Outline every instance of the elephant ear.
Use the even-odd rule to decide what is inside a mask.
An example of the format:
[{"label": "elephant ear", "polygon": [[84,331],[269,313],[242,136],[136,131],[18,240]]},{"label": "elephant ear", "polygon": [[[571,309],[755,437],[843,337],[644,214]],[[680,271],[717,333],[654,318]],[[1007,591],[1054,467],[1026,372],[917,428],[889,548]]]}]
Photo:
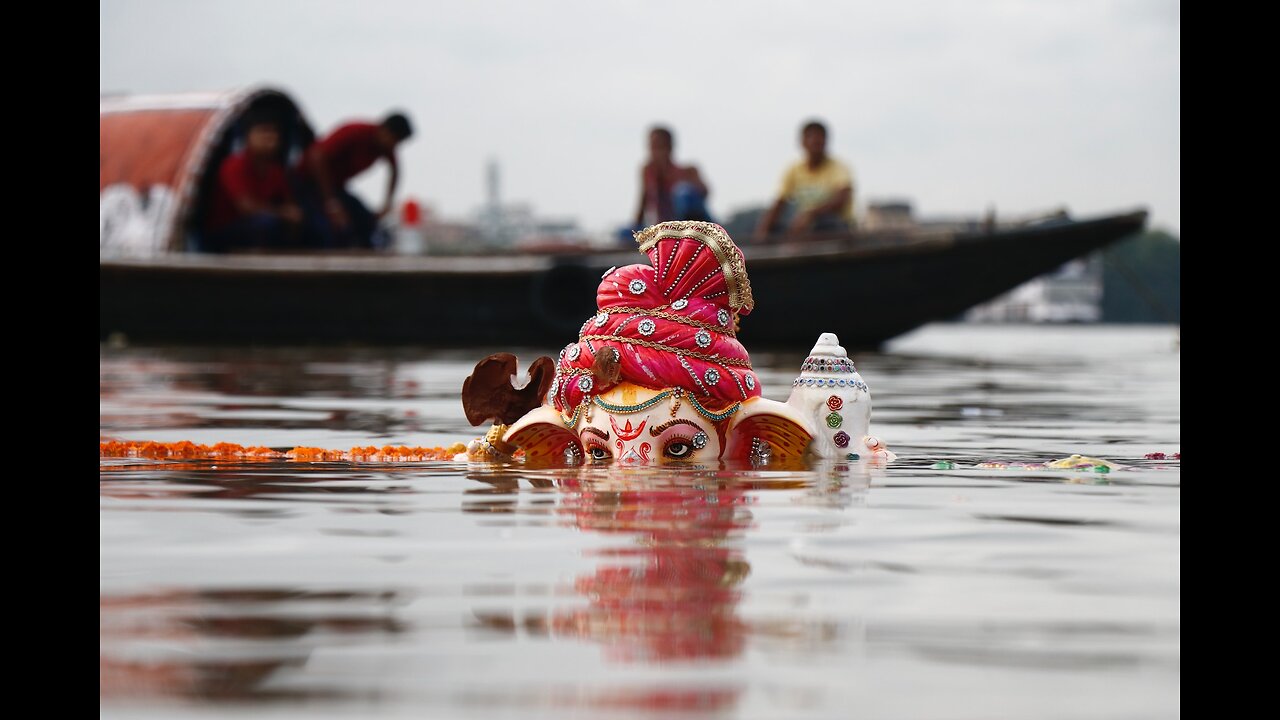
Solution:
[{"label": "elephant ear", "polygon": [[504,424],[512,424],[527,413],[541,405],[555,376],[555,363],[550,357],[540,357],[530,366],[528,382],[518,388],[513,384],[518,372],[516,355],[508,353],[497,353],[482,359],[464,382],[461,395],[465,416],[474,427],[491,420]]},{"label": "elephant ear", "polygon": [[[733,417],[726,435],[723,460],[746,463],[767,464],[771,468],[799,469],[804,467],[806,453],[814,434],[804,416],[788,404],[760,397],[743,402],[738,412]],[[767,461],[757,453],[765,447],[761,443],[767,443]]]},{"label": "elephant ear", "polygon": [[505,436],[504,441],[522,448],[525,453],[525,464],[532,467],[562,465],[566,463],[566,450],[572,449],[580,460],[583,456],[582,447],[578,436],[565,426],[561,417],[554,407],[543,405],[526,414],[510,427]]}]

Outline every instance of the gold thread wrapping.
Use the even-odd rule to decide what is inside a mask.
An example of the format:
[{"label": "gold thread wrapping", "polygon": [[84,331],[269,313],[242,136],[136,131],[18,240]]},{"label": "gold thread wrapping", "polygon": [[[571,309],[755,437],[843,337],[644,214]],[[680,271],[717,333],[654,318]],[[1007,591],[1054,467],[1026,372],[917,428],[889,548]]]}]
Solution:
[{"label": "gold thread wrapping", "polygon": [[704,322],[660,310],[635,307],[612,307],[598,311],[605,314],[630,314],[654,317],[675,322],[689,326],[716,332],[729,337],[734,337],[735,334],[731,328]]},{"label": "gold thread wrapping", "polygon": [[706,354],[640,339],[613,335],[588,335],[581,338],[583,340],[591,340],[610,341],[625,344],[631,344],[693,358],[711,363],[751,369],[751,365],[749,361]]}]

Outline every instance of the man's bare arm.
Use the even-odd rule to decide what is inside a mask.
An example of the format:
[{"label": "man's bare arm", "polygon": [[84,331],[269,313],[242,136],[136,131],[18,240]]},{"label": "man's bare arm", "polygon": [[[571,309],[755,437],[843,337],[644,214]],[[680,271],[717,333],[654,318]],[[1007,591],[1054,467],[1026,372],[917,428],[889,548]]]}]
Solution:
[{"label": "man's bare arm", "polygon": [[388,179],[384,201],[378,216],[383,217],[390,213],[392,209],[392,203],[398,182],[398,164],[394,162],[390,162],[390,173]]},{"label": "man's bare arm", "polygon": [[773,228],[776,224],[786,201],[784,197],[778,197],[762,218],[756,229],[755,235],[756,241],[765,241]]}]

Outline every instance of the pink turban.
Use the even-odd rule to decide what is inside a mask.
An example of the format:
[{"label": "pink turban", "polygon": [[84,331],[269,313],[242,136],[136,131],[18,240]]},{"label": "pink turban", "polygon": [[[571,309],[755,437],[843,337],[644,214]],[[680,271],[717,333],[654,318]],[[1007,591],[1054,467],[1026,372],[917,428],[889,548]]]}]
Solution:
[{"label": "pink turban", "polygon": [[657,390],[678,388],[697,397],[705,407],[720,409],[762,393],[745,349],[735,338],[736,317],[749,313],[754,305],[742,254],[722,226],[707,222],[679,221],[654,225],[636,234],[641,251],[648,255],[651,265],[639,264],[613,269],[605,274],[597,292],[598,313],[584,323],[578,341],[561,351],[555,380],[550,391],[557,410],[570,413],[587,396],[600,395],[622,381]]}]

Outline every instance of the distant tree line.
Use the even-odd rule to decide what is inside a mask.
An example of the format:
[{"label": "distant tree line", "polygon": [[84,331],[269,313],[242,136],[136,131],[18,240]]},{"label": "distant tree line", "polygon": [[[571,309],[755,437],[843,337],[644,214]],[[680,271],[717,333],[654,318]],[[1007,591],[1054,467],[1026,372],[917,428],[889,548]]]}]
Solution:
[{"label": "distant tree line", "polygon": [[1116,244],[1103,251],[1103,283],[1102,318],[1104,322],[1129,323],[1180,323],[1180,240],[1163,230],[1149,230]]}]

